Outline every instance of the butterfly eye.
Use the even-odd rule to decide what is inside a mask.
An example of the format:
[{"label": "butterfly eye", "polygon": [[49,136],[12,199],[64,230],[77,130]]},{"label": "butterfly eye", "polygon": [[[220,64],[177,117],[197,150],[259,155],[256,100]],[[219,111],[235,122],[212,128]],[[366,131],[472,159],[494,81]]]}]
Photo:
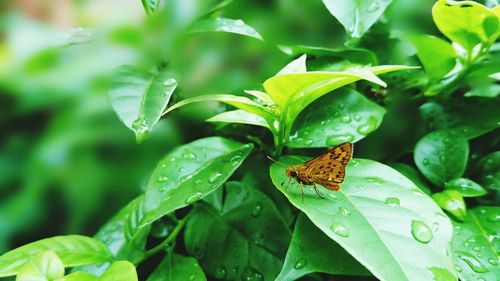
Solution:
[{"label": "butterfly eye", "polygon": [[291,171],[290,174],[290,176],[295,177],[297,176],[297,172],[293,171]]}]

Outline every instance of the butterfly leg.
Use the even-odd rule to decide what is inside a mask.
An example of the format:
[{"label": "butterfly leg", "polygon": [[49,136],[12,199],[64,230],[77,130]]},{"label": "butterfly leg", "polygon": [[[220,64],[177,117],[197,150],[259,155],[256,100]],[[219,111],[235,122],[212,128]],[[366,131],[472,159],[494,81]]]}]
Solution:
[{"label": "butterfly leg", "polygon": [[325,198],[322,193],[321,193],[316,185],[317,184],[313,184],[313,187],[315,191],[320,198],[325,199]]},{"label": "butterfly leg", "polygon": [[[287,184],[284,186],[285,191],[286,190],[288,186],[289,186],[292,179],[293,178],[289,177],[288,180]],[[284,183],[283,181],[282,185],[283,187],[283,183]]]},{"label": "butterfly leg", "polygon": [[301,193],[301,198],[303,204],[304,201],[304,189],[305,187],[303,183],[302,182],[298,182],[300,183]]}]

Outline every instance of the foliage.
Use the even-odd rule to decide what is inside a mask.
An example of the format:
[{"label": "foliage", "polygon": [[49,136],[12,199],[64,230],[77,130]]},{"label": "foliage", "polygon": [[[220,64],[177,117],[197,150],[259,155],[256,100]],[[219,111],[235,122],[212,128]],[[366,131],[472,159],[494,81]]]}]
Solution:
[{"label": "foliage", "polygon": [[[1,17],[7,29],[0,50],[1,113],[0,179],[0,277],[22,281],[195,280],[421,280],[497,280],[500,275],[500,194],[500,139],[499,60],[500,8],[495,1],[329,0],[318,1],[144,0],[134,2],[108,1],[93,6],[85,1],[69,1],[60,9],[80,15],[69,24],[78,28],[61,30],[61,19],[39,13],[29,20],[24,3],[15,4],[23,13],[10,11]],[[300,164],[343,142],[354,143],[354,158],[348,163],[340,191],[301,184],[286,176],[286,166]]]}]

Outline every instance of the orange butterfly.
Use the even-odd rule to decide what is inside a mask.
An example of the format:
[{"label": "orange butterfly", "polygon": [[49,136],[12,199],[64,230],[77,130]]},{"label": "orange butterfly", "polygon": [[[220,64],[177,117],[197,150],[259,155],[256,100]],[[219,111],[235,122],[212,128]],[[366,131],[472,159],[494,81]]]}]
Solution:
[{"label": "orange butterfly", "polygon": [[286,168],[286,175],[291,179],[295,179],[302,187],[305,185],[312,185],[318,196],[322,197],[321,193],[320,193],[315,184],[319,184],[330,190],[338,191],[340,188],[340,183],[344,182],[345,174],[345,168],[348,162],[351,160],[353,152],[353,144],[346,142],[334,147],[326,153],[318,157],[298,165],[293,165]]}]

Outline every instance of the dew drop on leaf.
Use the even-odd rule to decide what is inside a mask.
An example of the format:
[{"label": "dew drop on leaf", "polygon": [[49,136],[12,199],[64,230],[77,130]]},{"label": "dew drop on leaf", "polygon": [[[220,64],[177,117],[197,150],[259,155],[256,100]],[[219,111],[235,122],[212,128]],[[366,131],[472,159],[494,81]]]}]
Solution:
[{"label": "dew drop on leaf", "polygon": [[176,84],[178,82],[175,79],[171,78],[167,79],[162,83],[166,86],[172,86]]},{"label": "dew drop on leaf", "polygon": [[264,280],[264,279],[262,274],[251,267],[249,266],[247,266],[243,272],[241,276],[243,281],[260,281]]},{"label": "dew drop on leaf", "polygon": [[351,134],[334,134],[336,135],[331,135],[327,137],[326,142],[327,145],[330,146],[334,146],[344,142],[351,142],[354,140],[354,136]]},{"label": "dew drop on leaf", "polygon": [[240,19],[239,19],[235,21],[235,26],[239,27],[243,27],[244,25],[244,21]]},{"label": "dew drop on leaf", "polygon": [[429,164],[429,160],[426,158],[425,157],[422,161],[423,165],[428,165]]},{"label": "dew drop on leaf", "polygon": [[196,155],[190,152],[184,152],[183,154],[183,158],[191,160],[195,160],[196,159]]},{"label": "dew drop on leaf", "polygon": [[462,269],[460,267],[456,266],[455,268],[457,272],[460,272],[458,273],[462,272]]},{"label": "dew drop on leaf", "polygon": [[261,203],[257,203],[252,210],[252,216],[254,217],[258,217],[260,214],[262,210],[262,205]]},{"label": "dew drop on leaf", "polygon": [[212,184],[213,183],[215,183],[218,179],[222,177],[222,174],[218,172],[214,172],[216,173],[211,174],[208,179],[208,182]]},{"label": "dew drop on leaf", "polygon": [[374,1],[375,2],[373,2],[367,7],[367,11],[370,12],[377,12],[375,11],[379,10],[380,7],[378,3]]},{"label": "dew drop on leaf", "polygon": [[161,176],[159,177],[158,177],[157,181],[161,183],[166,182],[170,179],[166,176]]},{"label": "dew drop on leaf", "polygon": [[333,223],[330,227],[333,232],[342,237],[347,237],[349,236],[349,232],[348,231],[342,224],[338,223]]},{"label": "dew drop on leaf", "polygon": [[305,145],[309,145],[313,144],[313,140],[312,139],[309,139],[305,140],[304,144],[305,142]]},{"label": "dew drop on leaf", "polygon": [[378,177],[364,177],[363,179],[368,182],[378,184],[382,184],[384,183],[383,179],[382,179]]},{"label": "dew drop on leaf", "polygon": [[226,268],[223,266],[217,266],[215,269],[214,276],[218,279],[224,279],[226,276],[226,272],[227,274]]},{"label": "dew drop on leaf", "polygon": [[342,207],[339,207],[339,210],[341,214],[345,216],[350,215],[350,211],[346,208]]},{"label": "dew drop on leaf", "polygon": [[359,121],[361,120],[361,116],[358,114],[357,113],[354,117],[354,120]]},{"label": "dew drop on leaf", "polygon": [[488,261],[491,265],[495,266],[498,265],[498,261],[493,258],[489,258]]},{"label": "dew drop on leaf", "polygon": [[377,124],[377,120],[375,117],[371,116],[370,116],[366,123],[362,125],[357,128],[358,133],[363,134],[361,135],[366,135],[373,131],[376,128]]},{"label": "dew drop on leaf", "polygon": [[344,115],[340,116],[340,121],[346,124],[347,124],[351,122],[351,117],[348,115]]},{"label": "dew drop on leaf", "polygon": [[411,223],[411,232],[413,237],[418,241],[422,243],[428,243],[433,239],[433,235],[431,230],[427,224],[421,221],[417,220],[413,220]]},{"label": "dew drop on leaf", "polygon": [[307,265],[307,260],[303,258],[299,258],[301,259],[298,259],[295,263],[293,267],[297,270],[299,270],[303,268]]},{"label": "dew drop on leaf", "polygon": [[392,207],[400,206],[400,199],[395,197],[389,197],[385,199],[385,204]]},{"label": "dew drop on leaf", "polygon": [[490,214],[487,218],[488,221],[493,222],[500,222],[500,214],[496,213],[491,213],[493,214]]},{"label": "dew drop on leaf", "polygon": [[457,256],[467,264],[474,272],[479,273],[484,273],[489,271],[475,256],[469,253],[461,251],[457,251],[459,252],[456,252]]},{"label": "dew drop on leaf", "polygon": [[191,204],[201,199],[201,198],[203,194],[201,192],[197,192],[193,194],[186,199],[185,202],[187,205]]}]

